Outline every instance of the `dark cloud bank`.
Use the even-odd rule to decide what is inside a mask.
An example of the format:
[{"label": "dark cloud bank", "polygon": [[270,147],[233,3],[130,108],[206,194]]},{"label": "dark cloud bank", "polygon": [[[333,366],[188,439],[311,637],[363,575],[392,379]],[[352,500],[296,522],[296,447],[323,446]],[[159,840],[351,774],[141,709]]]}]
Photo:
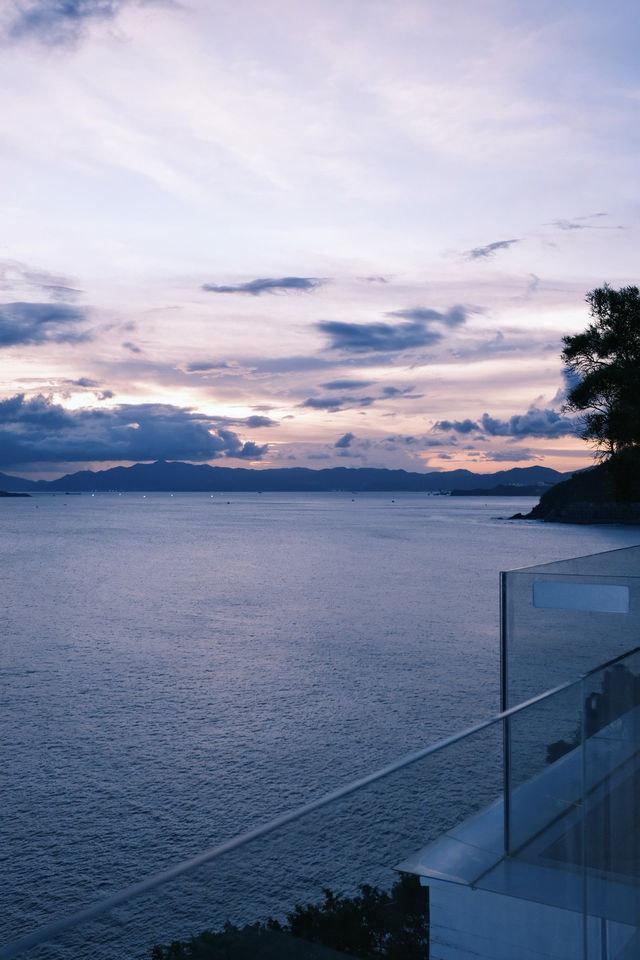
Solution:
[{"label": "dark cloud bank", "polygon": [[468,418],[462,421],[440,420],[434,427],[439,430],[456,432],[463,435],[478,432],[491,436],[504,436],[519,439],[527,437],[553,438],[578,434],[579,424],[575,418],[566,417],[551,409],[540,409],[532,406],[525,414],[514,415],[507,420],[499,420],[485,413],[476,421]]},{"label": "dark cloud bank", "polygon": [[64,304],[46,303],[15,302],[0,305],[0,348],[21,344],[40,344],[49,342],[62,343],[79,342],[90,338],[87,333],[77,329],[77,325],[87,319],[82,309]]},{"label": "dark cloud bank", "polygon": [[360,323],[337,321],[321,321],[316,324],[317,329],[329,337],[329,348],[333,350],[341,350],[357,354],[380,352],[397,352],[413,348],[429,346],[441,340],[444,336],[443,328],[460,326],[467,319],[467,312],[464,307],[457,304],[444,313],[427,308],[417,307],[386,313],[390,317],[396,317],[407,321],[402,323],[389,323],[384,321]]},{"label": "dark cloud bank", "polygon": [[186,409],[164,404],[125,404],[105,409],[100,408],[68,410],[43,396],[25,399],[24,394],[0,401],[0,463],[3,467],[31,463],[97,461],[141,461],[161,459],[196,461],[217,459],[223,457],[247,460],[260,460],[267,450],[267,445],[258,445],[252,441],[242,442],[230,426],[241,425],[249,429],[273,425],[274,421],[260,415],[241,420],[205,416]]}]

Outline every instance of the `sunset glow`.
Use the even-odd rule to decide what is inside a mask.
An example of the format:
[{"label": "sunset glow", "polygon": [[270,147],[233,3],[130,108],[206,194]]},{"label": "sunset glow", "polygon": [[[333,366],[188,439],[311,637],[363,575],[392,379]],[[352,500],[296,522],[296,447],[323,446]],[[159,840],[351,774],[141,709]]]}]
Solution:
[{"label": "sunset glow", "polygon": [[8,0],[1,18],[3,244],[0,250],[1,471],[32,477],[159,458],[249,466],[371,466],[431,470],[465,467],[480,472],[537,463],[566,470],[587,466],[593,453],[576,435],[580,425],[563,410],[562,337],[586,326],[585,293],[597,286],[637,283],[637,8],[631,4],[489,2],[313,0],[309,2],[77,0],[63,6],[40,0]]}]

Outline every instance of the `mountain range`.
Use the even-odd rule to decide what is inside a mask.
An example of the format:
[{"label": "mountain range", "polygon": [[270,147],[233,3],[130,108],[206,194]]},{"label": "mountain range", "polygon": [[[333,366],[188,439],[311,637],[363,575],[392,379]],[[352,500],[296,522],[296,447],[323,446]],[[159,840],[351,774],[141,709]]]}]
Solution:
[{"label": "mountain range", "polygon": [[477,474],[467,470],[461,470],[421,473],[379,468],[350,468],[340,467],[324,469],[290,468],[260,470],[222,467],[173,461],[159,460],[153,463],[138,463],[128,467],[118,467],[97,471],[78,471],[50,481],[35,481],[0,473],[0,489],[25,492],[153,491],[190,492],[316,492],[343,490],[354,492],[397,491],[430,492],[470,491],[479,492],[499,486],[538,488],[537,493],[571,476],[546,467],[534,466],[504,470],[489,474]]}]

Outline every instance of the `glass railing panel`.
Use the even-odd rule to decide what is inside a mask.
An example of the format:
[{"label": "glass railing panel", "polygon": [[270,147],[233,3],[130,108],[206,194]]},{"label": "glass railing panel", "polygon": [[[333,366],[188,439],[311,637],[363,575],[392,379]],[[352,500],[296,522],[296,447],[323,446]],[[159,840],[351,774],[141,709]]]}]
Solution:
[{"label": "glass railing panel", "polygon": [[[554,938],[560,938],[568,958],[586,958],[585,886],[581,847],[571,832],[582,820],[583,777],[582,750],[582,688],[579,682],[563,688],[513,713],[507,720],[507,761],[506,768],[507,842],[510,855],[505,863],[504,889],[508,896],[517,891],[516,903],[523,912],[523,924],[528,916],[534,915],[541,930],[535,935],[543,939],[547,928],[557,931],[544,943],[552,957],[555,951]],[[520,905],[523,900],[535,905],[531,915]]]},{"label": "glass railing panel", "polygon": [[585,717],[584,724],[585,805],[582,832],[586,873],[586,912],[604,940],[610,944],[610,956],[614,957],[637,937],[640,941],[640,654],[636,652],[585,677],[583,684]]},{"label": "glass railing panel", "polygon": [[[606,561],[595,556],[502,574],[502,625],[503,707],[512,707],[553,687],[566,683],[635,647],[640,635],[640,576],[606,575],[596,572],[599,564],[606,566]],[[623,549],[612,554],[627,554]],[[549,572],[550,567],[559,572]]]},{"label": "glass railing panel", "polygon": [[[502,858],[502,724],[501,720],[367,783],[274,829],[185,872],[157,888],[130,897],[102,917],[78,925],[43,944],[17,954],[27,960],[145,960],[153,960],[153,945],[184,941],[205,929],[222,930],[227,922],[240,927],[276,919],[285,929],[266,927],[242,932],[248,956],[269,956],[270,943],[280,956],[312,958],[311,948],[292,937],[287,919],[298,905],[316,904],[318,910],[298,911],[294,931],[310,933],[315,925],[338,926],[338,936],[316,947],[353,953],[353,936],[403,937],[414,946],[424,934],[429,896],[417,877],[422,862],[428,869],[431,855],[440,870],[447,858],[469,883]],[[450,848],[429,855],[429,846],[445,838]],[[12,930],[12,937],[23,935],[31,928],[27,915],[19,929]],[[412,877],[401,887],[393,888],[403,874]],[[332,902],[338,918],[325,919]],[[473,827],[489,808],[489,820]],[[326,899],[328,889],[338,900]],[[155,951],[158,958],[171,955]],[[371,893],[373,887],[386,893]]]},{"label": "glass railing panel", "polygon": [[507,796],[510,883],[513,889],[517,882],[520,896],[563,909],[564,920],[573,915],[573,937],[578,944],[582,936],[584,958],[633,957],[636,943],[640,943],[640,731],[640,654],[636,651],[515,712],[507,720],[508,733]]},{"label": "glass railing panel", "polygon": [[559,819],[574,815],[582,800],[582,688],[578,681],[513,713],[507,720],[508,758],[505,772],[508,816],[508,842],[510,855],[521,859],[540,857],[538,837]]}]

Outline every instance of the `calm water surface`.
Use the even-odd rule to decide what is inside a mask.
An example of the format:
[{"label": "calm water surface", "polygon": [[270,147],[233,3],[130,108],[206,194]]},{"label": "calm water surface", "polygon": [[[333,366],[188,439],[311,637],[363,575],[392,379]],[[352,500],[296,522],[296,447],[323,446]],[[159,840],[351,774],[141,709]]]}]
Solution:
[{"label": "calm water surface", "polygon": [[132,494],[62,496],[0,501],[2,544],[1,586],[4,773],[0,922],[3,940],[101,894],[179,860],[499,709],[498,574],[501,570],[629,545],[640,539],[634,528],[581,527],[509,522],[505,518],[535,501],[390,495],[281,495]]}]

